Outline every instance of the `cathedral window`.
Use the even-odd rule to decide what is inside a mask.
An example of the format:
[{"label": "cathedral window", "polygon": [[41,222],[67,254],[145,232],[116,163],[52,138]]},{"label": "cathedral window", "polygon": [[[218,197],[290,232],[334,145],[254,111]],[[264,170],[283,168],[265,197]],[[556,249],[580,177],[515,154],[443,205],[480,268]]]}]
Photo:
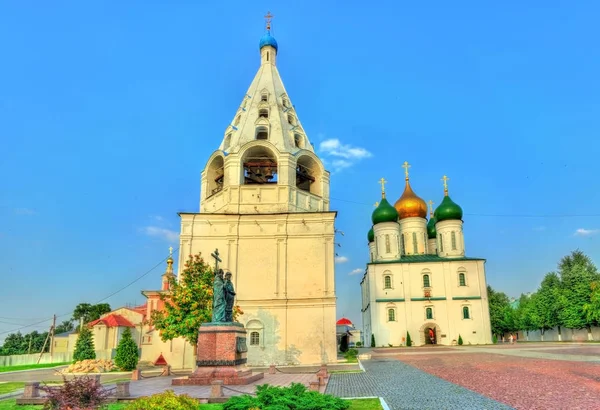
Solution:
[{"label": "cathedral window", "polygon": [[384,289],[391,289],[392,287],[392,281],[391,276],[387,275],[385,276],[384,277]]},{"label": "cathedral window", "polygon": [[424,274],[426,275],[423,275],[423,287],[427,287],[426,288],[431,286],[430,281],[430,276],[428,274]]},{"label": "cathedral window", "polygon": [[269,118],[269,111],[266,109],[260,109],[259,112],[259,117],[264,118]]},{"label": "cathedral window", "polygon": [[456,235],[454,231],[452,231],[451,234],[451,240],[452,250],[456,250]]},{"label": "cathedral window", "polygon": [[395,309],[391,308],[389,309],[388,310],[388,321],[393,322],[391,321],[396,321]]},{"label": "cathedral window", "polygon": [[439,246],[440,252],[444,252],[443,235],[441,234],[439,234]]},{"label": "cathedral window", "polygon": [[285,108],[289,108],[290,107],[290,103],[288,99],[284,97],[282,100],[282,104]]},{"label": "cathedral window", "polygon": [[260,344],[260,336],[259,332],[255,331],[254,331],[250,333],[250,345],[257,346]]},{"label": "cathedral window", "polygon": [[302,155],[297,159],[296,172],[296,187],[301,190],[305,191],[317,196],[322,196],[322,187],[320,183],[322,172],[322,166],[309,155]]},{"label": "cathedral window", "polygon": [[426,310],[426,319],[433,319],[433,309],[431,307],[427,307]]},{"label": "cathedral window", "polygon": [[267,50],[266,56],[266,60],[268,63],[269,59],[269,53]]},{"label": "cathedral window", "polygon": [[244,184],[276,184],[278,175],[277,161],[275,156],[268,148],[260,146],[255,146],[247,151],[242,161],[243,169]]},{"label": "cathedral window", "polygon": [[267,127],[259,126],[261,127],[257,127],[256,132],[256,139],[259,140],[268,140],[268,131]]},{"label": "cathedral window", "polygon": [[416,232],[414,232],[412,233],[413,249],[413,254],[417,254],[418,252],[417,236]]},{"label": "cathedral window", "polygon": [[231,134],[228,134],[225,139],[224,146],[224,150],[228,150],[230,146],[231,140]]},{"label": "cathedral window", "polygon": [[390,253],[391,252],[390,247],[390,241],[389,234],[386,234],[385,237],[385,239],[386,253]]},{"label": "cathedral window", "polygon": [[459,286],[466,286],[466,276],[464,272],[461,272],[458,274],[459,278]]},{"label": "cathedral window", "polygon": [[[216,194],[222,190],[224,185],[224,161],[222,156],[216,156],[210,163],[208,167],[207,176],[207,181],[208,189],[206,193],[207,198],[211,196]],[[225,144],[228,144],[226,137]]]},{"label": "cathedral window", "polygon": [[268,95],[266,93],[262,93],[264,94],[261,94],[261,101],[266,102],[268,101]]},{"label": "cathedral window", "polygon": [[299,134],[294,134],[294,139],[295,147],[299,148],[303,148],[304,144],[303,143],[303,139],[301,135]]},{"label": "cathedral window", "polygon": [[370,261],[373,262],[374,261],[373,256],[373,252],[371,252],[370,255]]},{"label": "cathedral window", "polygon": [[405,249],[405,239],[404,234],[401,234],[401,254],[404,255],[406,254]]},{"label": "cathedral window", "polygon": [[463,306],[462,310],[463,312],[463,319],[470,319],[470,314],[469,307],[467,306]]},{"label": "cathedral window", "polygon": [[234,125],[237,126],[238,126],[241,120],[241,114],[236,117]]},{"label": "cathedral window", "polygon": [[294,115],[289,114],[288,117],[288,123],[292,125],[295,125],[295,120],[293,116]]}]

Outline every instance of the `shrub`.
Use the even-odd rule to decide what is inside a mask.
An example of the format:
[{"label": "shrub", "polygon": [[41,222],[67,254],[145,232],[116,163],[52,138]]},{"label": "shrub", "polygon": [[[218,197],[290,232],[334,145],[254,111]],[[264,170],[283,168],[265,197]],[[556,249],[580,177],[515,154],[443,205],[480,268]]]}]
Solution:
[{"label": "shrub", "polygon": [[149,397],[142,397],[129,404],[125,409],[128,410],[197,410],[199,406],[198,401],[187,395],[177,395],[171,390],[166,390],[165,392],[153,395]]},{"label": "shrub", "polygon": [[493,344],[497,344],[498,340],[496,335],[494,333],[493,338]]},{"label": "shrub", "polygon": [[356,341],[356,347],[362,347],[362,342],[358,341],[357,343]]},{"label": "shrub", "polygon": [[376,348],[375,338],[374,334],[371,334],[371,343],[370,347],[374,348],[375,346]]},{"label": "shrub", "polygon": [[407,332],[406,342],[406,346],[408,347],[412,346],[412,342],[409,332]]},{"label": "shrub", "polygon": [[463,345],[463,340],[460,334],[459,333],[458,344],[459,345]]},{"label": "shrub", "polygon": [[137,365],[139,358],[139,354],[138,347],[132,337],[130,329],[126,328],[124,332],[117,348],[115,359],[115,363],[117,367],[124,371],[130,371],[135,369]]},{"label": "shrub", "polygon": [[80,410],[96,409],[106,403],[107,399],[110,394],[110,390],[104,388],[93,378],[86,376],[78,377],[68,381],[64,375],[63,380],[64,384],[62,386],[52,387],[45,386],[39,388],[43,391],[47,393],[44,409],[49,410],[75,409]]},{"label": "shrub", "polygon": [[77,339],[73,356],[74,362],[77,362],[85,360],[92,360],[96,358],[94,344],[93,340],[93,336],[91,332],[87,327],[83,327],[83,329],[81,330]]},{"label": "shrub", "polygon": [[349,349],[344,355],[348,362],[356,362],[359,351],[356,349]]},{"label": "shrub", "polygon": [[232,397],[223,407],[224,410],[249,410],[255,408],[266,410],[283,410],[287,409],[304,410],[346,410],[351,405],[348,401],[329,395],[322,394],[315,391],[308,391],[304,385],[299,383],[293,383],[288,387],[282,387],[270,386],[266,384],[257,386],[257,396],[253,397],[248,395],[236,396]]}]

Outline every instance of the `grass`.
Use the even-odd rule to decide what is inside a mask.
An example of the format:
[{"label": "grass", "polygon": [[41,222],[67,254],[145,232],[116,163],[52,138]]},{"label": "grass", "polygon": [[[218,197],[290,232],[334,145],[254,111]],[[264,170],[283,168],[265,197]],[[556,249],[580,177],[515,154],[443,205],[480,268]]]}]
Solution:
[{"label": "grass", "polygon": [[0,373],[5,372],[25,370],[39,369],[48,368],[52,368],[58,366],[67,365],[71,364],[68,362],[67,363],[63,363],[41,364],[35,364],[16,366],[0,366]]},{"label": "grass", "polygon": [[8,382],[4,383],[0,383],[0,394],[4,394],[11,393],[17,390],[24,388],[24,382]]},{"label": "grass", "polygon": [[352,403],[348,410],[383,410],[379,399],[375,398],[371,399],[358,399],[348,400]]}]

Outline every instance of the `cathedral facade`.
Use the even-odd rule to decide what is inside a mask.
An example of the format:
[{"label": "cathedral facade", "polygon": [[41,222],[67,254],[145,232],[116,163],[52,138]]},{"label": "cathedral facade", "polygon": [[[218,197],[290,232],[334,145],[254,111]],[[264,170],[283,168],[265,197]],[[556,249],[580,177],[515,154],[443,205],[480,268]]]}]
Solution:
[{"label": "cathedral facade", "polygon": [[370,259],[361,282],[362,314],[366,346],[373,344],[377,347],[406,345],[409,336],[413,345],[437,344],[446,345],[458,344],[460,339],[465,344],[488,344],[492,342],[484,258],[466,257],[463,231],[462,208],[451,199],[448,193],[447,179],[444,175],[444,197],[434,213],[430,200],[429,222],[427,218],[427,204],[413,192],[409,180],[408,165],[405,161],[406,179],[404,194],[392,205],[387,201],[382,178],[382,198],[372,215],[373,228],[367,233]]},{"label": "cathedral facade", "polygon": [[215,263],[211,256],[217,248],[221,268],[233,274],[232,280],[237,293],[236,302],[245,313],[238,319],[248,330],[248,365],[318,364],[337,361],[336,326],[336,304],[334,274],[334,221],[337,214],[329,209],[329,176],[306,134],[277,69],[278,45],[267,23],[267,32],[259,41],[260,66],[249,88],[240,101],[230,124],[226,127],[218,147],[208,159],[201,175],[201,193],[199,213],[181,213],[180,252],[179,263],[182,267],[189,255],[200,253],[209,264]]}]

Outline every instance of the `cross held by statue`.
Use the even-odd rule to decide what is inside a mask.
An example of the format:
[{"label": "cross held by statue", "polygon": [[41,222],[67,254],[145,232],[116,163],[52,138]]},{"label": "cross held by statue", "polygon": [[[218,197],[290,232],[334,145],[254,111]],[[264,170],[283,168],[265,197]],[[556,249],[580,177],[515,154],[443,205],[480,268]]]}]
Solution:
[{"label": "cross held by statue", "polygon": [[214,249],[216,250],[210,255],[215,259],[215,266],[214,273],[216,274],[218,271],[218,263],[223,261],[220,259],[218,249]]}]

